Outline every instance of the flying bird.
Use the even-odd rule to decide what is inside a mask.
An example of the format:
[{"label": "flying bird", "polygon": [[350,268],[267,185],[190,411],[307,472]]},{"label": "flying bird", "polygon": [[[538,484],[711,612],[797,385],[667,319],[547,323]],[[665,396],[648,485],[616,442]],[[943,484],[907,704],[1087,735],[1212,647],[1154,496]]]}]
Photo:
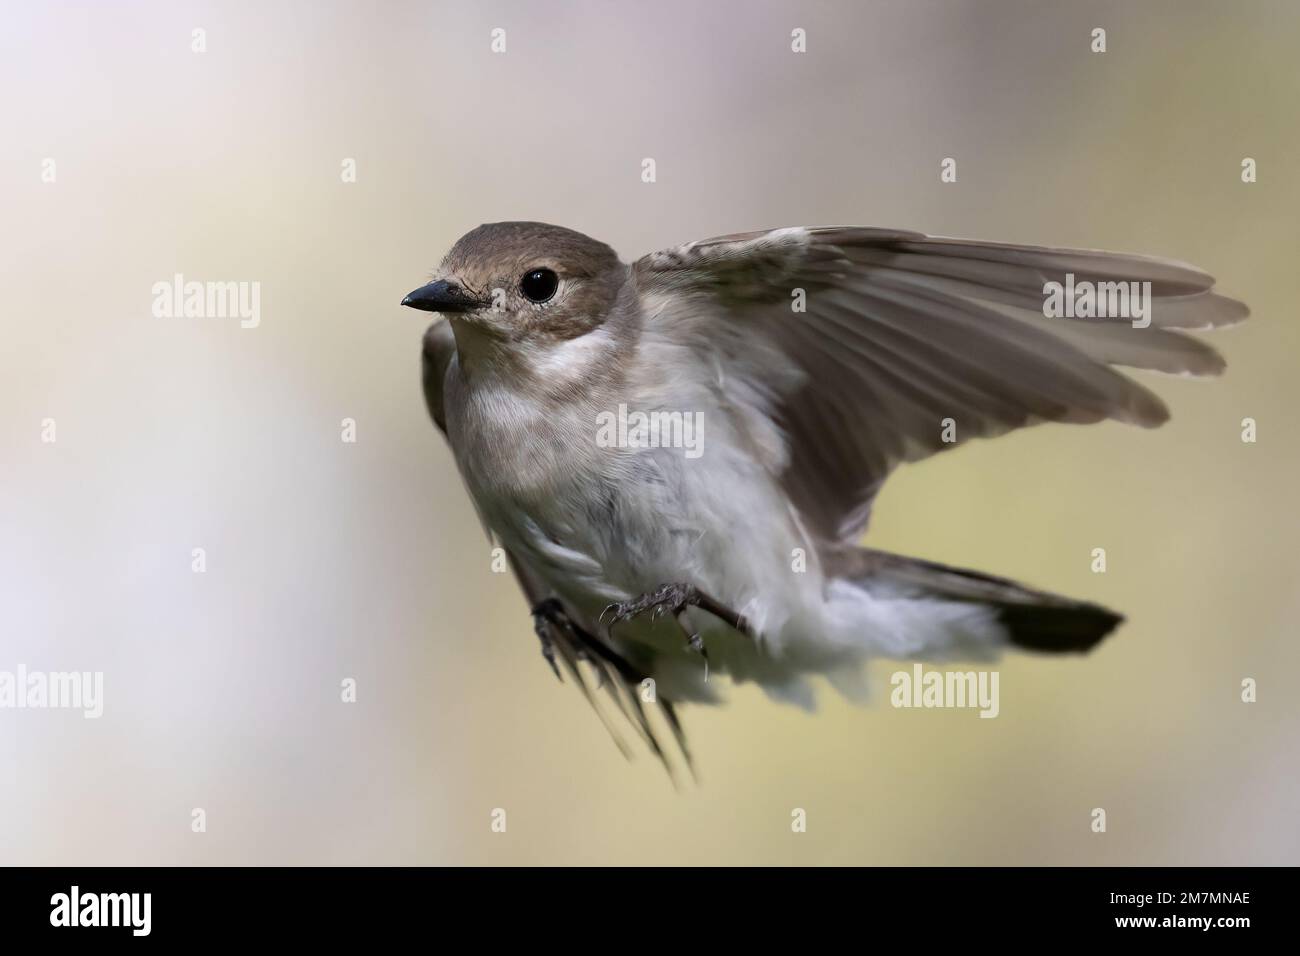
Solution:
[{"label": "flying bird", "polygon": [[591,697],[579,665],[585,664],[662,761],[668,762],[644,703],[653,699],[690,763],[674,702],[717,702],[719,676],[757,684],[773,698],[811,707],[815,675],[855,700],[863,694],[862,663],[873,657],[915,660],[990,659],[1007,647],[1042,652],[1087,652],[1123,621],[1117,612],[988,574],[860,546],[878,491],[895,468],[969,441],[1041,422],[1091,423],[1109,419],[1154,428],[1170,416],[1159,397],[1112,366],[1198,376],[1221,373],[1223,358],[1187,331],[1215,328],[1246,318],[1246,306],[1213,292],[1214,279],[1184,263],[1133,255],[958,240],[877,227],[797,227],[726,235],[652,253],[626,265],[607,244],[566,228],[531,221],[480,225],[457,241],[430,282],[406,296],[403,305],[440,314],[423,338],[423,390],[430,414],[445,435],[483,525],[505,550],[530,606],[543,653],[558,676],[562,666]]}]

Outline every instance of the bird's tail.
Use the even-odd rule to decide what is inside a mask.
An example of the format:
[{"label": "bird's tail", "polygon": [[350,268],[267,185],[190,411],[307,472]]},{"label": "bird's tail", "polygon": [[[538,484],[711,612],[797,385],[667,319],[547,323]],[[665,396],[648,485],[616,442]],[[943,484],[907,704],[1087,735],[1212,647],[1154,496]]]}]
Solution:
[{"label": "bird's tail", "polygon": [[856,548],[837,557],[834,575],[868,591],[979,606],[993,611],[1011,646],[1035,652],[1088,652],[1124,620],[1123,616],[1099,605],[1033,589],[1012,580],[916,558],[870,549]]}]

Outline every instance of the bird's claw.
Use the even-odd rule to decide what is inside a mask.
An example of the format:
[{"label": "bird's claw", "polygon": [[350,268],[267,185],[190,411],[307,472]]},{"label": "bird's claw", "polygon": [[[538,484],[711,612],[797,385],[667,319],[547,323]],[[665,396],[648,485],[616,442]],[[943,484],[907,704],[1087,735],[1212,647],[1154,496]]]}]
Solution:
[{"label": "bird's claw", "polygon": [[[601,618],[601,624],[609,616],[609,627],[649,611],[652,624],[668,614],[678,619],[680,625],[680,616],[688,606],[698,603],[699,593],[693,586],[686,584],[668,584],[631,601],[610,605]],[[708,670],[708,655],[701,634],[684,629],[687,646],[704,658],[706,681]]]},{"label": "bird's claw", "polygon": [[698,633],[692,633],[688,638],[688,645],[690,649],[701,655],[704,663],[704,679],[707,683],[709,672],[709,656],[701,635]]},{"label": "bird's claw", "polygon": [[541,602],[532,609],[535,631],[541,644],[541,653],[557,678],[563,683],[563,678],[557,663],[554,645],[549,628],[564,626],[567,622],[559,602],[552,598]]},{"label": "bird's claw", "polygon": [[610,627],[649,611],[653,623],[666,614],[678,615],[695,600],[695,590],[690,584],[668,584],[630,601],[610,604],[601,615],[601,623],[605,624],[608,614]]}]

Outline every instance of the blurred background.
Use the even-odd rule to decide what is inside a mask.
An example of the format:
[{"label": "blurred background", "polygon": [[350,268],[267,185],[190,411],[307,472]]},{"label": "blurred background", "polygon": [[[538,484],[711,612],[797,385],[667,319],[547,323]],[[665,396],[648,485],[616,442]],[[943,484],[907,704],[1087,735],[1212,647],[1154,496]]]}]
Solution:
[{"label": "blurred background", "polygon": [[[789,864],[1275,864],[1300,862],[1298,508],[1296,261],[1300,248],[1300,7],[1291,2],[668,2],[250,3],[9,4],[0,41],[3,345],[0,351],[0,669],[104,671],[104,714],[0,709],[0,862],[50,864]],[[419,342],[427,317],[398,307],[463,231],[502,218],[555,221],[608,241],[627,259],[670,244],[739,230],[792,224],[867,223],[1003,241],[1110,248],[1192,261],[1253,308],[1252,321],[1213,335],[1230,366],[1220,381],[1144,377],[1169,403],[1175,419],[1154,433],[1115,425],[1032,429],[901,470],[886,488],[868,539],[873,545],[1011,576],[1123,610],[1130,621],[1088,658],[1008,657],[1001,666],[1001,716],[890,708],[887,661],[875,664],[876,704],[858,709],[824,688],[816,715],[771,703],[752,686],[732,689],[727,707],[684,711],[702,782],[676,791],[648,753],[625,762],[576,690],[553,680],[512,578],[492,573],[489,552],[447,449],[427,419],[418,388]],[[152,288],[174,276],[261,283],[261,320],[154,318]],[[1107,809],[1108,833],[1090,832],[1092,808]],[[957,159],[958,182],[939,182],[943,158]],[[1241,182],[1242,158],[1258,161],[1258,183]],[[1090,571],[1094,547],[1107,548],[1108,572]],[[492,809],[508,811],[507,833],[491,832]],[[1258,680],[1258,703],[1240,701],[1246,677]],[[1258,442],[1241,442],[1244,417],[1258,421]],[[792,809],[807,811],[807,833],[791,833]],[[657,183],[641,182],[643,158],[656,159]],[[1093,28],[1107,30],[1107,52],[1091,52]],[[192,809],[206,810],[207,833],[191,832]],[[356,443],[340,441],[342,419],[356,420]],[[806,30],[807,53],[791,52],[793,29]],[[44,419],[57,421],[57,443],[40,441]],[[206,550],[206,573],[191,571],[193,548]],[[505,29],[506,52],[492,53],[492,29]]]}]

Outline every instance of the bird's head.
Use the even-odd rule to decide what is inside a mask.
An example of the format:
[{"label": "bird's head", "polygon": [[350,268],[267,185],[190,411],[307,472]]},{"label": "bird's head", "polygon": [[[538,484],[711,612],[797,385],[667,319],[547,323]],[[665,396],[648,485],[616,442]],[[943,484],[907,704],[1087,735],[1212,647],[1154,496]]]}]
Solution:
[{"label": "bird's head", "polygon": [[561,227],[535,222],[505,222],[481,225],[459,239],[442,262],[433,281],[405,296],[402,305],[446,315],[451,321],[462,354],[469,343],[488,348],[528,347],[563,342],[587,334],[603,324],[615,305],[629,271],[609,246],[575,231]]}]

